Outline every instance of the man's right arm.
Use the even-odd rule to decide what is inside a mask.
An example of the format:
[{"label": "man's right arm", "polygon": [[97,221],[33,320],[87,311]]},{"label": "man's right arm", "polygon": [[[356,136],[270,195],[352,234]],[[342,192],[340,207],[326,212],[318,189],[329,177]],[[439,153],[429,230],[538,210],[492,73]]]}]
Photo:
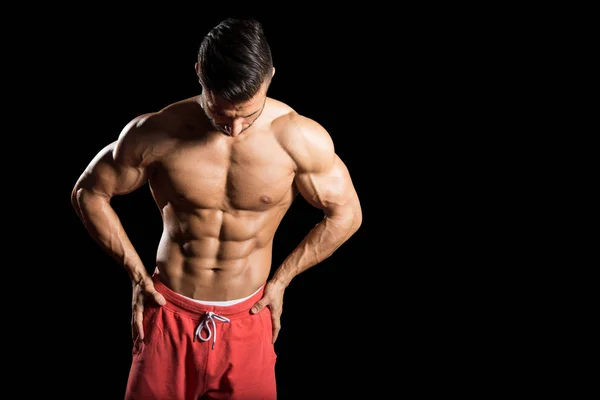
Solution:
[{"label": "man's right arm", "polygon": [[141,187],[147,180],[147,173],[148,161],[144,159],[144,146],[142,141],[144,126],[143,120],[147,117],[143,116],[131,121],[123,130],[118,139],[103,148],[93,159],[79,178],[72,191],[71,199],[74,209],[92,238],[114,259],[125,268],[133,283],[142,283],[148,275],[140,258],[133,246],[110,202],[114,196],[129,193]]}]

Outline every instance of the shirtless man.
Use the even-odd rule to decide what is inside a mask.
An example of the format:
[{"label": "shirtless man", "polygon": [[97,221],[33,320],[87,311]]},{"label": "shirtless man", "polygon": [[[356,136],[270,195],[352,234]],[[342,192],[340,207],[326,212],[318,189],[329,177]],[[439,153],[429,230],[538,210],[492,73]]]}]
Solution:
[{"label": "shirtless man", "polygon": [[[270,50],[259,21],[227,19],[212,29],[200,45],[196,70],[202,89],[200,95],[174,103],[159,111],[139,116],[126,125],[117,139],[97,154],[78,180],[72,192],[73,206],[92,238],[127,270],[132,282],[132,315],[133,357],[125,398],[129,400],[222,398],[247,400],[276,398],[275,359],[274,343],[279,333],[284,291],[295,276],[327,258],[357,231],[362,220],[360,203],[347,168],[335,152],[331,138],[324,128],[316,122],[295,112],[290,106],[266,96],[274,71]],[[150,275],[136,252],[110,202],[114,196],[132,192],[147,183],[160,212],[164,228],[157,252],[155,271]],[[312,205],[322,210],[325,215],[274,272],[270,281],[273,239],[280,222],[298,193]]]}]

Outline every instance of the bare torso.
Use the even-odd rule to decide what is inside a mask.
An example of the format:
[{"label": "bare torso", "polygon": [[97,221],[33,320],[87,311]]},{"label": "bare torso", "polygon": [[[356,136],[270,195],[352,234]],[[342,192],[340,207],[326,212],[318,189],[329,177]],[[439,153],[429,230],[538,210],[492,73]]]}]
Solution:
[{"label": "bare torso", "polygon": [[150,189],[162,215],[163,229],[156,260],[160,279],[173,290],[185,296],[206,300],[231,300],[250,295],[266,282],[271,268],[273,237],[282,219],[297,194],[294,184],[295,165],[278,135],[279,128],[293,112],[287,105],[268,98],[261,117],[248,131],[237,137],[231,137],[214,130],[195,99],[190,99],[171,106],[150,118],[169,120],[158,122],[170,127],[153,136],[149,142],[152,146],[141,146],[142,151],[149,160],[147,167]]}]

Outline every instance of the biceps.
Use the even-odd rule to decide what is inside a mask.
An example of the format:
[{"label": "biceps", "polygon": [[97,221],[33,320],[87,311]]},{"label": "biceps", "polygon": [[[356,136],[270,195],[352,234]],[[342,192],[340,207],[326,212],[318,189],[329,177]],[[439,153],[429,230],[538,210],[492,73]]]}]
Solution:
[{"label": "biceps", "polygon": [[301,195],[312,205],[325,211],[326,215],[330,216],[335,214],[342,213],[350,206],[355,197],[355,190],[347,168],[337,156],[331,168],[325,171],[306,173],[300,173],[296,179],[296,184]]}]

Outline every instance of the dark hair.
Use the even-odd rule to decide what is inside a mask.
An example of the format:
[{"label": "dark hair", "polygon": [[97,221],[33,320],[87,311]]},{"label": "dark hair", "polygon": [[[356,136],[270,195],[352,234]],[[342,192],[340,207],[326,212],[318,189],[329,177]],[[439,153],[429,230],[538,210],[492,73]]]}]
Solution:
[{"label": "dark hair", "polygon": [[228,18],[210,30],[201,42],[198,53],[198,67],[199,78],[203,85],[208,91],[235,103],[249,100],[257,93],[265,79],[270,79],[273,67],[271,50],[260,22],[252,18],[242,19]]}]

